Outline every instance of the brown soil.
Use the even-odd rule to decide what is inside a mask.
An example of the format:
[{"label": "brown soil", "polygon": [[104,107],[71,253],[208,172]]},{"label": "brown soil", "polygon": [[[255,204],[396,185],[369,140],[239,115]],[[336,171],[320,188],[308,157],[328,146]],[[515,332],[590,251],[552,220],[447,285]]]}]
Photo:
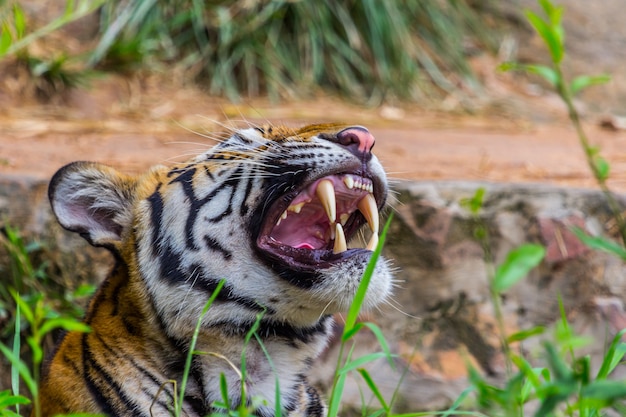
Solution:
[{"label": "brown soil", "polygon": [[[511,111],[484,112],[472,116],[426,111],[411,107],[366,109],[328,98],[274,105],[262,100],[237,106],[206,95],[197,89],[170,86],[161,79],[152,78],[131,80],[111,77],[94,83],[90,90],[74,90],[65,96],[62,104],[44,106],[31,100],[15,99],[0,100],[0,173],[48,178],[62,165],[75,160],[101,161],[131,172],[139,172],[154,164],[170,163],[202,151],[212,144],[212,133],[249,123],[301,123],[331,121],[341,121],[368,126],[377,138],[376,152],[393,179],[423,180],[480,180],[502,182],[532,182],[581,187],[594,186],[574,131],[565,119],[560,103],[550,99],[525,101],[521,117]],[[626,131],[606,131],[590,120],[585,125],[591,140],[599,145],[612,167],[611,185],[617,190],[626,192]],[[532,118],[545,120],[541,123],[531,122]]]}]

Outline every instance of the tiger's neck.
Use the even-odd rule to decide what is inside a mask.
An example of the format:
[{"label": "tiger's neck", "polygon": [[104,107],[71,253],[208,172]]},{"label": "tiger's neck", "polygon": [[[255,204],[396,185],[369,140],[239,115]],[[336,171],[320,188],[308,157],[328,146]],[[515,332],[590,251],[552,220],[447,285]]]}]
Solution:
[{"label": "tiger's neck", "polygon": [[[220,374],[225,375],[232,406],[237,406],[243,400],[248,401],[257,396],[267,397],[267,393],[275,392],[278,384],[281,393],[280,408],[295,409],[307,403],[308,385],[305,377],[315,359],[325,347],[334,324],[331,316],[324,316],[312,326],[298,327],[264,318],[257,323],[252,322],[235,325],[229,322],[209,326],[201,329],[195,350],[200,353],[193,358],[193,364],[186,396],[193,409],[204,407],[200,414],[210,410],[209,405],[222,399],[220,388]],[[128,268],[124,262],[119,262],[113,272],[101,287],[90,304],[86,320],[92,328],[92,335],[134,361],[141,361],[160,382],[164,395],[174,395],[166,382],[173,380],[181,381],[192,335],[187,329],[182,335],[179,329],[171,329],[176,323],[155,305],[142,278],[128,273]],[[258,415],[274,415],[275,397],[265,399],[268,405]],[[246,338],[254,326],[257,331],[247,344]],[[242,393],[241,375],[245,378],[245,392]],[[242,359],[245,351],[245,366]]]}]

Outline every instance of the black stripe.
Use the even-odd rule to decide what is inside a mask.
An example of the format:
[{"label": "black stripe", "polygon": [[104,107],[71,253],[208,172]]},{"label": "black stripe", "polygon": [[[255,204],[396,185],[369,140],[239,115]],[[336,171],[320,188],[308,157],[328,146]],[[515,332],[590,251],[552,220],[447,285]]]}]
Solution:
[{"label": "black stripe", "polygon": [[152,256],[155,257],[154,250],[158,247],[158,243],[161,238],[162,222],[162,218],[163,210],[164,206],[162,197],[160,193],[161,183],[157,187],[155,192],[147,199],[150,204],[151,210],[151,225],[153,230],[151,250],[153,251]]},{"label": "black stripe", "polygon": [[[293,326],[287,323],[277,322],[270,320],[261,320],[257,333],[262,339],[283,339],[291,343],[295,347],[295,342],[309,343],[313,337],[326,333],[329,320],[332,320],[331,316],[323,316],[314,326],[300,327]],[[248,334],[255,322],[251,321],[236,324],[227,320],[211,324],[211,327],[218,329],[228,336],[233,337],[242,337]]]},{"label": "black stripe", "polygon": [[[272,315],[276,313],[274,309],[270,308],[265,308],[254,299],[237,294],[235,290],[229,284],[225,284],[218,295],[216,299],[222,302],[231,302],[247,308],[253,311],[260,312],[265,310],[267,314]],[[189,267],[190,281],[196,282],[196,286],[205,291],[210,295],[215,291],[220,281],[206,276],[202,267],[198,264],[194,264]],[[197,280],[192,277],[196,274]]]},{"label": "black stripe", "polygon": [[230,260],[232,257],[232,252],[223,247],[216,239],[211,237],[205,234],[204,239],[206,244],[209,249],[212,250],[216,251],[221,253],[226,260]]},{"label": "black stripe", "polygon": [[249,205],[247,204],[247,200],[250,195],[253,183],[252,179],[249,177],[245,178],[246,184],[244,195],[241,203],[239,212],[241,217],[245,216],[249,210]]},{"label": "black stripe", "polygon": [[[129,399],[125,397],[122,389],[98,363],[92,355],[87,340],[87,333],[82,336],[82,344],[84,373],[83,377],[92,396],[98,405],[98,408],[103,411],[104,415],[115,416],[123,414],[130,414],[133,409]],[[122,402],[116,407],[117,400],[103,394],[107,389],[113,391],[114,396]],[[124,406],[127,410],[123,411],[120,406]]]}]

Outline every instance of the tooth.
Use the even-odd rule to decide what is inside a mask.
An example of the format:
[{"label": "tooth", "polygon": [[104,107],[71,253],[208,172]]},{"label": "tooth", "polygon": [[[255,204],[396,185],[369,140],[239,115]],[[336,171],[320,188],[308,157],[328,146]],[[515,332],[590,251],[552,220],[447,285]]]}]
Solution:
[{"label": "tooth", "polygon": [[335,222],[336,218],[336,204],[335,193],[333,183],[329,180],[322,180],[317,187],[316,193],[326,212],[331,224]]},{"label": "tooth", "polygon": [[306,203],[302,202],[295,205],[290,205],[288,208],[288,210],[296,213],[300,213],[303,206]]},{"label": "tooth", "polygon": [[352,189],[354,186],[354,179],[350,176],[348,175],[343,178],[344,185],[345,184],[348,189]]},{"label": "tooth", "polygon": [[341,225],[342,224],[337,223],[335,227],[335,238],[333,250],[333,253],[336,254],[343,252],[347,250],[347,246],[343,229]]},{"label": "tooth", "polygon": [[287,211],[288,210],[285,210],[278,220],[276,224],[276,226],[279,226],[282,220],[286,219],[288,214]]},{"label": "tooth", "polygon": [[342,226],[344,226],[346,223],[350,216],[350,214],[348,213],[344,213],[340,215],[340,221]]},{"label": "tooth", "polygon": [[379,240],[377,233],[373,233],[367,245],[366,249],[373,251],[375,250],[378,244],[378,240]]},{"label": "tooth", "polygon": [[360,211],[364,216],[368,223],[371,229],[374,234],[378,234],[379,228],[379,219],[377,205],[375,199],[372,194],[368,194],[358,202],[358,207]]}]

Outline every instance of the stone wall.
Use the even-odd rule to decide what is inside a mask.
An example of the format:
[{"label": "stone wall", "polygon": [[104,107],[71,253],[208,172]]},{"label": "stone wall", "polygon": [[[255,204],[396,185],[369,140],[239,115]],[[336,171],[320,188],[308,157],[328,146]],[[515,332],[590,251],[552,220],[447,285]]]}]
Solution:
[{"label": "stone wall", "polygon": [[[388,399],[398,390],[399,411],[439,409],[450,405],[467,385],[466,370],[468,361],[486,375],[496,380],[504,379],[505,363],[500,347],[499,335],[487,284],[490,267],[485,261],[484,251],[473,236],[477,220],[459,204],[463,198],[471,198],[480,186],[486,189],[484,207],[478,220],[487,227],[492,254],[498,264],[510,250],[526,242],[539,243],[547,248],[546,259],[523,280],[506,292],[502,298],[505,327],[508,334],[540,325],[548,328],[543,338],[552,338],[555,322],[560,319],[559,296],[563,302],[569,322],[575,330],[595,340],[582,351],[591,354],[593,366],[599,366],[606,341],[626,325],[623,302],[626,291],[626,269],[621,261],[607,254],[589,250],[570,231],[571,226],[582,227],[592,234],[611,235],[615,228],[602,194],[596,191],[548,187],[540,185],[488,184],[460,182],[404,183],[397,188],[397,202],[393,205],[394,217],[384,252],[398,267],[396,292],[388,306],[368,317],[382,328],[394,353],[399,354],[395,370],[381,360],[368,367]],[[358,375],[346,387],[345,403],[360,409],[361,393],[367,393],[368,389]],[[540,363],[540,338],[536,337],[514,347]],[[380,349],[372,334],[361,334],[356,355]],[[336,363],[337,344],[335,344],[319,369],[321,383]]]}]

